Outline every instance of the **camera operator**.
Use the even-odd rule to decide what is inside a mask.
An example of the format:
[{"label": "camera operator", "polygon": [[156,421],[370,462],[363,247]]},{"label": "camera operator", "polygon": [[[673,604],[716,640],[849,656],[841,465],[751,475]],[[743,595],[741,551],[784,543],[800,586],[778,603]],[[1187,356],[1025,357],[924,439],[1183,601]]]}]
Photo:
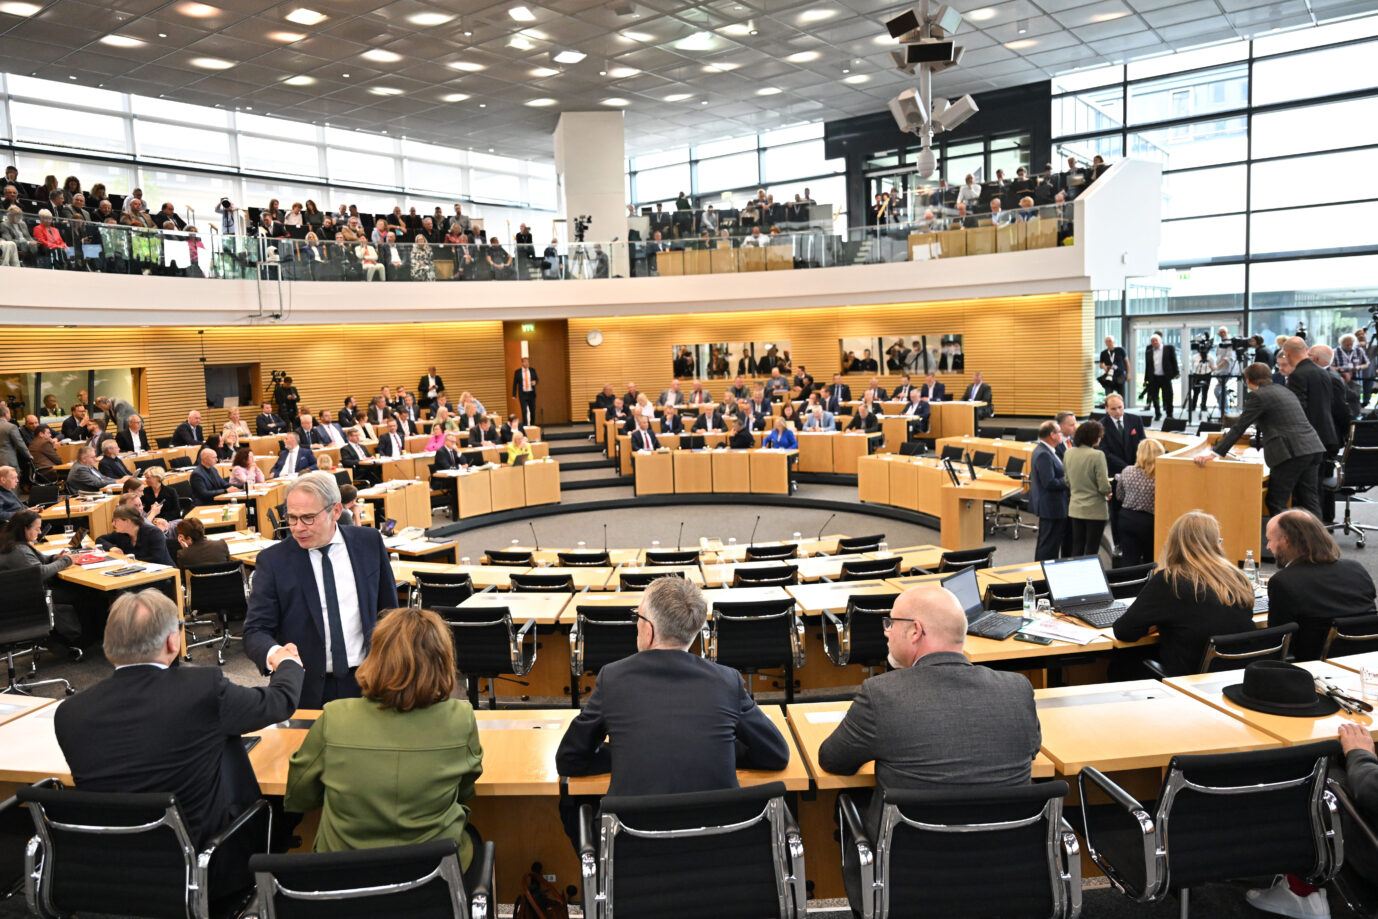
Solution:
[{"label": "camera operator", "polygon": [[1224,334],[1226,330],[1222,326],[1220,330],[1222,337],[1217,344],[1212,369],[1213,375],[1216,379],[1216,395],[1222,419],[1228,411],[1228,400],[1231,380],[1237,375],[1238,359],[1229,337]]},{"label": "camera operator", "polygon": [[1193,343],[1191,363],[1189,374],[1189,415],[1197,409],[1198,401],[1203,416],[1209,413],[1208,407],[1210,383],[1214,368],[1211,358],[1211,340],[1207,337]]},{"label": "camera operator", "polygon": [[223,197],[215,208],[215,212],[221,215],[221,233],[226,237],[232,237],[238,235],[237,229],[238,209],[233,205],[228,197]]}]

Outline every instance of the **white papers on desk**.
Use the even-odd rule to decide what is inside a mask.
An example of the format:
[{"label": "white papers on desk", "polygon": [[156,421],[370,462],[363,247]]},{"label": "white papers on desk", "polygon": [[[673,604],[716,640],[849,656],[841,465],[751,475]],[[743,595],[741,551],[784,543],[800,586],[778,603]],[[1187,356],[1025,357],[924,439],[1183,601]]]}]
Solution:
[{"label": "white papers on desk", "polygon": [[159,563],[152,563],[146,562],[142,564],[145,571],[154,572],[166,570],[170,570],[172,566]]},{"label": "white papers on desk", "polygon": [[819,711],[806,713],[805,717],[808,722],[813,724],[832,723],[838,723],[842,721],[846,713],[845,709],[836,711]]},{"label": "white papers on desk", "polygon": [[385,540],[387,547],[398,551],[416,554],[435,551],[438,545],[425,539],[415,539],[403,540]]},{"label": "white papers on desk", "polygon": [[125,560],[119,559],[108,559],[106,560],[79,566],[84,570],[90,571],[108,568],[121,567],[126,564]]},{"label": "white papers on desk", "polygon": [[1026,634],[1035,635],[1078,645],[1085,645],[1091,641],[1101,637],[1101,633],[1093,629],[1077,626],[1064,622],[1052,620],[1039,620],[1023,627],[1020,631]]},{"label": "white papers on desk", "polygon": [[230,547],[231,555],[244,554],[260,551],[276,544],[276,540],[262,539],[249,539],[247,540],[239,541]]}]

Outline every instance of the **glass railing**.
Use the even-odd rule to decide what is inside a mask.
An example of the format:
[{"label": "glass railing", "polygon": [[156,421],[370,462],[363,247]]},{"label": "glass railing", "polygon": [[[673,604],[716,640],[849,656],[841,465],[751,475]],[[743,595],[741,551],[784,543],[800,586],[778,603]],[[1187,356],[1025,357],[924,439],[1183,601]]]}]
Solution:
[{"label": "glass railing", "polygon": [[93,221],[23,218],[20,225],[0,217],[0,259],[10,265],[9,242],[20,266],[54,270],[272,281],[548,281],[635,277],[655,277],[803,269],[936,259],[1053,247],[1073,238],[1071,204],[1012,209],[998,214],[963,215],[955,208],[930,208],[913,221],[900,220],[833,233],[821,229],[648,241],[557,243],[542,246],[471,244],[378,243],[163,231]]}]

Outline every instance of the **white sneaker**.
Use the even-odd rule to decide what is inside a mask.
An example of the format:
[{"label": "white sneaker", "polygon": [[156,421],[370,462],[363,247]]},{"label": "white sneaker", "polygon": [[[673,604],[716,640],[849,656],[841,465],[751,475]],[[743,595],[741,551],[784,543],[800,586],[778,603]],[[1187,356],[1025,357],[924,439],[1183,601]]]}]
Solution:
[{"label": "white sneaker", "polygon": [[1330,913],[1325,889],[1318,890],[1307,896],[1303,897],[1293,893],[1285,876],[1280,876],[1270,888],[1253,889],[1246,891],[1246,898],[1250,905],[1261,911],[1299,919],[1329,919]]}]

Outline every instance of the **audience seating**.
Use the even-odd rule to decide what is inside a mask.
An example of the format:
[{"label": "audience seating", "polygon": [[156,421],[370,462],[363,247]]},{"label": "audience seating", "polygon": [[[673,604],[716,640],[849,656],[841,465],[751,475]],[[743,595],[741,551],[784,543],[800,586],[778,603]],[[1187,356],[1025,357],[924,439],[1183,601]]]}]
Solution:
[{"label": "audience seating", "polygon": [[899,594],[858,594],[849,597],[841,620],[829,610],[823,610],[822,616],[821,643],[825,654],[837,666],[859,665],[865,669],[868,679],[874,670],[887,664],[889,653],[888,643],[881,619],[890,613]]},{"label": "audience seating", "polygon": [[[51,595],[43,588],[41,570],[35,566],[16,570],[0,571],[0,595],[6,599],[0,606],[0,652],[4,655],[7,673],[7,687],[1,692],[29,695],[32,689],[44,686],[62,685],[67,696],[75,692],[66,679],[37,680],[29,678],[36,675],[38,656],[46,650],[42,643],[51,633],[54,623]],[[15,660],[17,656],[28,656],[30,660],[29,677],[18,677]]]},{"label": "audience seating", "polygon": [[405,916],[414,919],[486,919],[497,916],[494,876],[495,848],[492,842],[476,845],[468,875],[476,880],[470,890],[466,888],[454,839],[438,839],[419,844],[330,853],[255,855],[248,864],[254,878],[261,919],[317,919],[327,915],[335,919],[372,919],[379,916]]},{"label": "audience seating", "polygon": [[660,578],[669,577],[686,578],[683,570],[674,569],[661,572],[648,571],[632,572],[619,572],[619,590],[644,590],[654,581]]},{"label": "audience seating", "polygon": [[982,451],[974,451],[970,457],[972,465],[980,468],[984,468],[988,469],[994,466],[996,459],[996,454],[992,452]]},{"label": "audience seating", "polygon": [[784,690],[786,702],[792,702],[794,695],[794,670],[804,664],[803,626],[795,612],[795,600],[787,597],[779,600],[749,601],[722,601],[715,603],[702,641],[709,659],[747,674],[747,684],[754,696],[754,686],[750,676],[767,669],[784,668]]},{"label": "audience seating", "polygon": [[645,566],[668,565],[696,565],[699,561],[699,550],[695,549],[685,550],[675,549],[677,550],[647,550],[645,554]]},{"label": "audience seating", "polygon": [[[243,639],[232,634],[230,624],[233,619],[243,620],[247,613],[248,601],[248,589],[243,561],[189,567],[185,572],[187,587],[186,601],[187,659],[192,648],[216,645],[217,662],[222,667],[225,663],[225,652],[231,641]],[[220,635],[197,641],[191,631],[191,626],[213,623],[218,626]],[[195,614],[213,614],[215,619],[193,619]]]},{"label": "audience seating", "polygon": [[1342,843],[1333,797],[1325,792],[1328,759],[1341,751],[1337,741],[1241,753],[1172,757],[1153,813],[1095,768],[1084,766],[1078,777],[1086,847],[1091,857],[1119,891],[1137,902],[1154,902],[1172,893],[1179,897],[1182,917],[1188,916],[1191,888],[1211,882],[1292,873],[1318,884],[1332,876],[1341,861]]},{"label": "audience seating", "polygon": [[[1292,637],[1298,630],[1298,624],[1294,622],[1275,627],[1256,629],[1251,631],[1211,637],[1197,671],[1203,673],[1244,669],[1250,663],[1260,660],[1273,660],[1286,661]],[[1144,663],[1156,678],[1162,679],[1168,675],[1159,662],[1152,659],[1146,659]]]},{"label": "audience seating", "polygon": [[1209,421],[1201,421],[1198,425],[1196,433],[1199,435],[1210,433],[1219,432],[1223,430],[1221,423]]},{"label": "audience seating", "polygon": [[584,915],[593,919],[611,919],[613,915],[655,917],[659,919],[759,919],[766,916],[801,919],[807,914],[802,834],[785,801],[783,782],[727,790],[646,797],[608,796],[602,799],[596,824],[592,805],[580,808],[579,853],[584,875]]},{"label": "audience seating", "polygon": [[490,549],[485,552],[487,564],[518,567],[534,567],[533,553],[529,551],[518,551],[494,550]]},{"label": "audience seating", "polygon": [[912,440],[900,445],[899,450],[900,454],[906,456],[920,456],[926,453],[928,445],[922,441]]},{"label": "audience seating", "polygon": [[576,589],[573,574],[567,574],[513,573],[510,577],[511,591],[516,592],[561,592],[574,593]]},{"label": "audience seating", "polygon": [[1322,487],[1336,499],[1344,502],[1344,519],[1327,524],[1325,529],[1356,536],[1356,547],[1365,548],[1368,532],[1378,532],[1378,526],[1362,525],[1352,522],[1351,501],[1361,492],[1365,492],[1378,485],[1378,420],[1359,420],[1352,424],[1335,474],[1322,482]]},{"label": "audience seating", "polygon": [[1061,812],[1069,787],[1060,780],[1029,786],[906,791],[877,788],[872,808],[879,820],[868,827],[848,793],[838,797],[843,848],[843,872],[853,913],[869,919],[916,915],[915,904],[922,904],[922,914],[943,917],[1032,916],[1074,919],[1081,906],[1080,847],[1075,833]]},{"label": "audience seating", "polygon": [[415,576],[415,584],[412,597],[412,605],[420,608],[433,610],[440,607],[457,607],[475,594],[471,575],[466,572],[446,572],[416,571]]},{"label": "audience seating", "polygon": [[1185,433],[1188,423],[1186,417],[1171,417],[1163,419],[1161,430],[1164,433]]},{"label": "audience seating", "polygon": [[1118,599],[1125,599],[1138,596],[1147,581],[1157,567],[1156,563],[1149,562],[1140,565],[1116,567],[1105,570],[1105,577],[1114,597]]},{"label": "audience seating", "polygon": [[1378,613],[1359,616],[1340,618],[1331,621],[1321,649],[1320,659],[1330,659],[1335,657],[1365,653],[1378,650]]},{"label": "audience seating", "polygon": [[[1027,583],[1002,583],[993,581],[987,585],[983,600],[984,607],[988,610],[998,612],[1008,612],[1023,611],[1023,596]],[[1051,599],[1050,590],[1046,580],[1036,577],[1033,581],[1036,599]]]},{"label": "audience seating", "polygon": [[836,555],[874,552],[878,551],[880,546],[885,540],[885,533],[858,537],[842,537],[838,539]]},{"label": "audience seating", "polygon": [[1370,917],[1378,915],[1378,873],[1374,873],[1373,868],[1378,865],[1378,835],[1372,822],[1358,810],[1344,783],[1332,777],[1326,780],[1327,791],[1335,798],[1344,850],[1344,862],[1330,881],[1330,888],[1339,893],[1356,915]]},{"label": "audience seating", "polygon": [[766,546],[748,545],[745,550],[745,560],[750,561],[775,561],[796,558],[798,551],[798,543]]},{"label": "audience seating", "polygon": [[103,913],[116,906],[123,914],[145,916],[185,916],[197,919],[238,915],[249,900],[250,881],[247,866],[250,855],[268,850],[272,814],[266,801],[257,801],[197,853],[174,795],[167,793],[119,794],[27,786],[17,792],[18,801],[26,806],[36,831],[26,866],[26,894],[31,905],[43,919],[51,919],[76,913]]},{"label": "audience seating", "polygon": [[900,576],[902,559],[899,555],[885,558],[846,561],[842,564],[840,580],[845,581],[877,579],[881,579]]},{"label": "audience seating", "polygon": [[605,665],[637,653],[636,603],[629,603],[625,606],[575,605],[576,618],[569,635],[571,686],[571,705],[578,709],[580,694],[579,679],[589,673],[597,675]]},{"label": "audience seating", "polygon": [[954,462],[960,462],[964,459],[965,451],[961,446],[950,444],[943,447],[940,454],[940,458],[950,460]]},{"label": "audience seating", "polygon": [[567,567],[580,566],[598,567],[603,566],[611,566],[610,554],[605,550],[595,551],[557,552],[558,565]]},{"label": "audience seating", "polygon": [[748,568],[738,567],[734,569],[734,575],[731,587],[763,587],[772,586],[781,587],[799,584],[798,569],[792,566],[783,565],[768,567]]},{"label": "audience seating", "polygon": [[60,497],[60,487],[56,484],[40,484],[36,483],[31,486],[27,503],[30,508],[37,510],[56,504]]},{"label": "audience seating", "polygon": [[[529,619],[516,630],[508,606],[496,605],[492,607],[442,608],[435,610],[450,626],[454,639],[457,667],[465,678],[467,696],[472,706],[478,707],[480,679],[488,679],[490,688],[489,709],[496,709],[495,680],[506,675],[516,678],[527,675],[535,663],[538,650],[535,619]],[[529,685],[518,679],[520,685]]]},{"label": "audience seating", "polygon": [[921,569],[914,569],[919,573],[929,574],[934,573],[940,574],[960,570],[967,567],[972,567],[979,571],[993,566],[993,557],[997,547],[993,546],[985,546],[979,548],[967,550],[954,550],[944,552],[940,558],[938,566],[932,572]]}]

